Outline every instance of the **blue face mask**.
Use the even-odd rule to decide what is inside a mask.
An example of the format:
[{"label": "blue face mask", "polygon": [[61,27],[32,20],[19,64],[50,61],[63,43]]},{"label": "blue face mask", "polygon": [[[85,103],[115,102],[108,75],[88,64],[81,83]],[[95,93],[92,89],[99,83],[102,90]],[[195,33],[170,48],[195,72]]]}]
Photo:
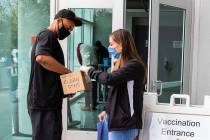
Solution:
[{"label": "blue face mask", "polygon": [[118,52],[114,49],[116,48],[112,48],[108,47],[108,52],[116,59],[118,59],[119,58],[121,53]]}]

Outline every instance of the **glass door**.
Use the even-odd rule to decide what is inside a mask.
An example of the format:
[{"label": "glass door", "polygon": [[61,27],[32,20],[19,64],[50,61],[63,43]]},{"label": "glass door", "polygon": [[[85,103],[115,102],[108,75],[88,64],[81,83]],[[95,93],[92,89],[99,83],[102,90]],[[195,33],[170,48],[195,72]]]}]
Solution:
[{"label": "glass door", "polygon": [[165,103],[169,102],[171,94],[180,94],[184,93],[188,94],[189,89],[188,85],[189,81],[188,82],[189,76],[188,78],[189,70],[189,58],[188,58],[190,50],[189,38],[190,36],[190,1],[188,0],[182,1],[184,0],[152,0],[151,3],[150,14],[151,12],[150,21],[151,26],[150,31],[150,36],[149,69],[149,76],[148,85],[149,89],[147,90],[154,92],[158,92],[159,96],[159,102],[163,102]]},{"label": "glass door", "polygon": [[[67,66],[73,71],[78,71],[81,65],[78,59],[78,46],[80,46],[80,50],[81,56],[85,52],[83,63],[88,63],[94,59],[96,50],[95,44],[99,40],[104,47],[107,48],[109,44],[108,41],[109,34],[114,30],[119,28],[123,28],[124,24],[124,7],[125,3],[124,0],[85,0],[58,0],[52,7],[57,11],[64,8],[69,9],[75,12],[75,14],[83,20],[83,26],[75,28],[70,37],[60,42],[62,46],[64,53]],[[106,98],[108,88],[98,84],[94,81],[92,81],[92,90],[78,92],[71,98],[65,99],[63,103],[63,134],[62,139],[69,139],[73,140],[80,139],[97,139],[96,129],[96,125],[98,121],[97,115],[102,111]],[[87,49],[81,49],[84,45]],[[94,52],[91,54],[92,51],[89,52],[90,48]],[[105,69],[110,71],[110,68]]]}]

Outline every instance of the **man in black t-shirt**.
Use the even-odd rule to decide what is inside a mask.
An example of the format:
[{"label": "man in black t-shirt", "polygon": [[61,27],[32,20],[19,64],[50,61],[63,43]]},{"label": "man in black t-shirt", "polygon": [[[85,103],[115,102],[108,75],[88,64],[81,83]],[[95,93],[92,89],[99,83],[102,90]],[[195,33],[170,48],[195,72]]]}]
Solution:
[{"label": "man in black t-shirt", "polygon": [[82,24],[81,20],[77,17],[76,17],[75,13],[67,9],[63,9],[58,12],[55,16],[53,23],[49,25],[48,29],[45,29],[39,33],[31,51],[31,71],[29,87],[28,96],[27,100],[28,106],[29,115],[31,119],[32,127],[32,136],[33,140],[61,140],[62,128],[62,112],[61,114],[62,106],[62,101],[64,96],[62,88],[60,79],[60,75],[69,73],[72,71],[65,67],[64,58],[63,52],[59,43],[57,39],[62,40],[68,36],[75,26],[81,26]]}]

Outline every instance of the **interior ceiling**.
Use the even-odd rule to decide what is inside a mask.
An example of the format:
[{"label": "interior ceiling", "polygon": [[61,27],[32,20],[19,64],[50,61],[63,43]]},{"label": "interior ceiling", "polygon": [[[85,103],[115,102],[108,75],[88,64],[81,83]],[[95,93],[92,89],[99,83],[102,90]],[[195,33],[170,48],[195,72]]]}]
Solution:
[{"label": "interior ceiling", "polygon": [[145,6],[148,10],[149,0],[127,0],[126,5],[126,9],[145,9]]}]

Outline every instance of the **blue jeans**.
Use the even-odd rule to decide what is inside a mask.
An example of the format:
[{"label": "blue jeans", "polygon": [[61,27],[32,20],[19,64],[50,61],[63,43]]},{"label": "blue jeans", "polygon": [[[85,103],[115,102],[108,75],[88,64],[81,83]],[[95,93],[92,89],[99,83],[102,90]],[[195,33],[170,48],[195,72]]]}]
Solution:
[{"label": "blue jeans", "polygon": [[140,131],[139,129],[129,129],[131,130],[117,131],[110,131],[108,135],[109,135],[109,140],[134,140],[135,137],[139,135]]}]

